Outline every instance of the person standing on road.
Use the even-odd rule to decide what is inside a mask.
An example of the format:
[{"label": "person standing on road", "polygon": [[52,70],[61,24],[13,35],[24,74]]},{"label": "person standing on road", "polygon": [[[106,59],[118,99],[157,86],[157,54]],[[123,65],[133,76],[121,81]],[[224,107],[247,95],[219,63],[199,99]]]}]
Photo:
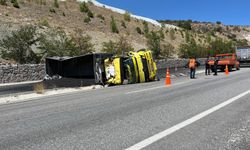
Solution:
[{"label": "person standing on road", "polygon": [[190,79],[195,79],[195,74],[196,68],[201,64],[195,59],[197,58],[191,58],[186,66],[188,66],[190,70]]},{"label": "person standing on road", "polygon": [[211,67],[209,63],[209,56],[207,56],[207,59],[205,63],[205,75],[210,75],[210,71]]},{"label": "person standing on road", "polygon": [[214,76],[217,76],[217,68],[219,59],[216,57],[214,61]]}]

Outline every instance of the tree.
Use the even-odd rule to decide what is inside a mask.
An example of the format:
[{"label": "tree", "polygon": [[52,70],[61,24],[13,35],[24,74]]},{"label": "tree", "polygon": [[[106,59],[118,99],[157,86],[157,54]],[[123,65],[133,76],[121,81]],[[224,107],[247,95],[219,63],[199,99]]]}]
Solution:
[{"label": "tree", "polygon": [[126,55],[124,54],[130,51],[134,51],[134,48],[133,47],[127,40],[124,36],[120,36],[119,40],[116,42],[110,40],[109,42],[105,42],[104,41],[102,50],[103,52],[112,53],[116,55]]},{"label": "tree", "polygon": [[118,30],[116,22],[113,16],[111,16],[110,27],[111,27],[111,31],[114,33],[119,33],[119,30]]},{"label": "tree", "polygon": [[159,58],[161,50],[161,39],[160,37],[156,32],[152,31],[149,33],[148,32],[147,39],[147,44],[148,48],[152,50],[154,57]]},{"label": "tree", "polygon": [[117,48],[117,46],[116,42],[115,42],[111,40],[108,41],[110,42],[103,42],[102,52],[110,53],[114,53]]},{"label": "tree", "polygon": [[221,25],[221,21],[216,21],[216,24]]},{"label": "tree", "polygon": [[21,64],[28,63],[39,63],[40,59],[34,52],[32,48],[32,47],[36,45],[40,38],[37,33],[36,31],[36,27],[32,26],[22,26],[19,30],[15,31],[12,31],[10,35],[5,37],[5,38],[0,41],[0,49],[2,53],[2,57],[5,59],[11,59]]},{"label": "tree", "polygon": [[169,43],[165,44],[162,44],[161,46],[161,50],[160,54],[162,58],[170,58],[171,57],[173,53],[175,48],[174,47],[174,46]]},{"label": "tree", "polygon": [[41,35],[40,45],[39,49],[43,50],[42,51],[43,57],[48,57],[57,56],[61,57],[66,56],[72,56],[77,52],[75,52],[77,49],[76,45],[71,38],[66,35],[66,33],[61,29],[57,28],[55,29],[51,29],[45,33]]},{"label": "tree", "polygon": [[74,51],[70,52],[70,55],[75,56],[83,55],[86,54],[94,52],[94,46],[91,42],[92,38],[88,35],[84,36],[82,30],[78,29],[74,35],[72,35],[72,39],[75,44],[75,48],[76,47]]}]

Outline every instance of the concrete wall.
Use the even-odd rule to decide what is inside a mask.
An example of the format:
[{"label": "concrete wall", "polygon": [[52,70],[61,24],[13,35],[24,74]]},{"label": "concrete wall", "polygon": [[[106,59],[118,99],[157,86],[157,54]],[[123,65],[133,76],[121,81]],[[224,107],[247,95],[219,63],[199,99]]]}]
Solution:
[{"label": "concrete wall", "polygon": [[45,74],[45,65],[43,64],[35,65],[29,64],[25,64],[27,65],[0,65],[0,83],[20,82],[25,81],[29,81],[40,80],[44,78]]},{"label": "concrete wall", "polygon": [[[158,60],[157,63],[157,68],[161,69],[168,68],[168,67],[171,68],[179,67],[183,67],[188,63],[189,59],[166,59],[162,60]],[[206,64],[205,63],[206,58],[200,58],[198,59],[197,59],[201,64],[202,65]]]},{"label": "concrete wall", "polygon": [[[46,73],[45,72],[45,65],[43,64],[35,64],[17,65],[4,64],[0,65],[0,83],[5,83],[18,82],[27,81],[42,80],[44,77]],[[183,67],[188,61],[188,59],[166,59],[164,60],[158,60],[157,62],[157,66],[159,70],[162,69],[166,69],[167,67],[172,68],[179,67]],[[204,65],[205,59],[198,59],[198,61],[202,64],[200,65]]]}]

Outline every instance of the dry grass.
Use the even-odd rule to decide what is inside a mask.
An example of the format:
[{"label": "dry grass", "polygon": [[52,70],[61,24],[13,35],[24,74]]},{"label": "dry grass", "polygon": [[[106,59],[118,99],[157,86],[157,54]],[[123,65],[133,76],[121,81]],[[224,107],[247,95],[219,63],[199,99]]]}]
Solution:
[{"label": "dry grass", "polygon": [[38,82],[40,83],[35,83],[33,89],[34,87],[34,91],[38,94],[44,94],[45,92],[45,88],[43,82]]}]

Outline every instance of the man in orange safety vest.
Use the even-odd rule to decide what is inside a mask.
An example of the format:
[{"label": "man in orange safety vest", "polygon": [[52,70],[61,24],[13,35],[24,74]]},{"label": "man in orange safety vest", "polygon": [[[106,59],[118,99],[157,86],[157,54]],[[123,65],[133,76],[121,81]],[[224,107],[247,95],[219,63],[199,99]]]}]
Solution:
[{"label": "man in orange safety vest", "polygon": [[195,74],[196,68],[201,64],[195,59],[197,58],[191,58],[188,63],[187,66],[189,67],[190,71],[190,77],[191,79],[195,79]]}]

